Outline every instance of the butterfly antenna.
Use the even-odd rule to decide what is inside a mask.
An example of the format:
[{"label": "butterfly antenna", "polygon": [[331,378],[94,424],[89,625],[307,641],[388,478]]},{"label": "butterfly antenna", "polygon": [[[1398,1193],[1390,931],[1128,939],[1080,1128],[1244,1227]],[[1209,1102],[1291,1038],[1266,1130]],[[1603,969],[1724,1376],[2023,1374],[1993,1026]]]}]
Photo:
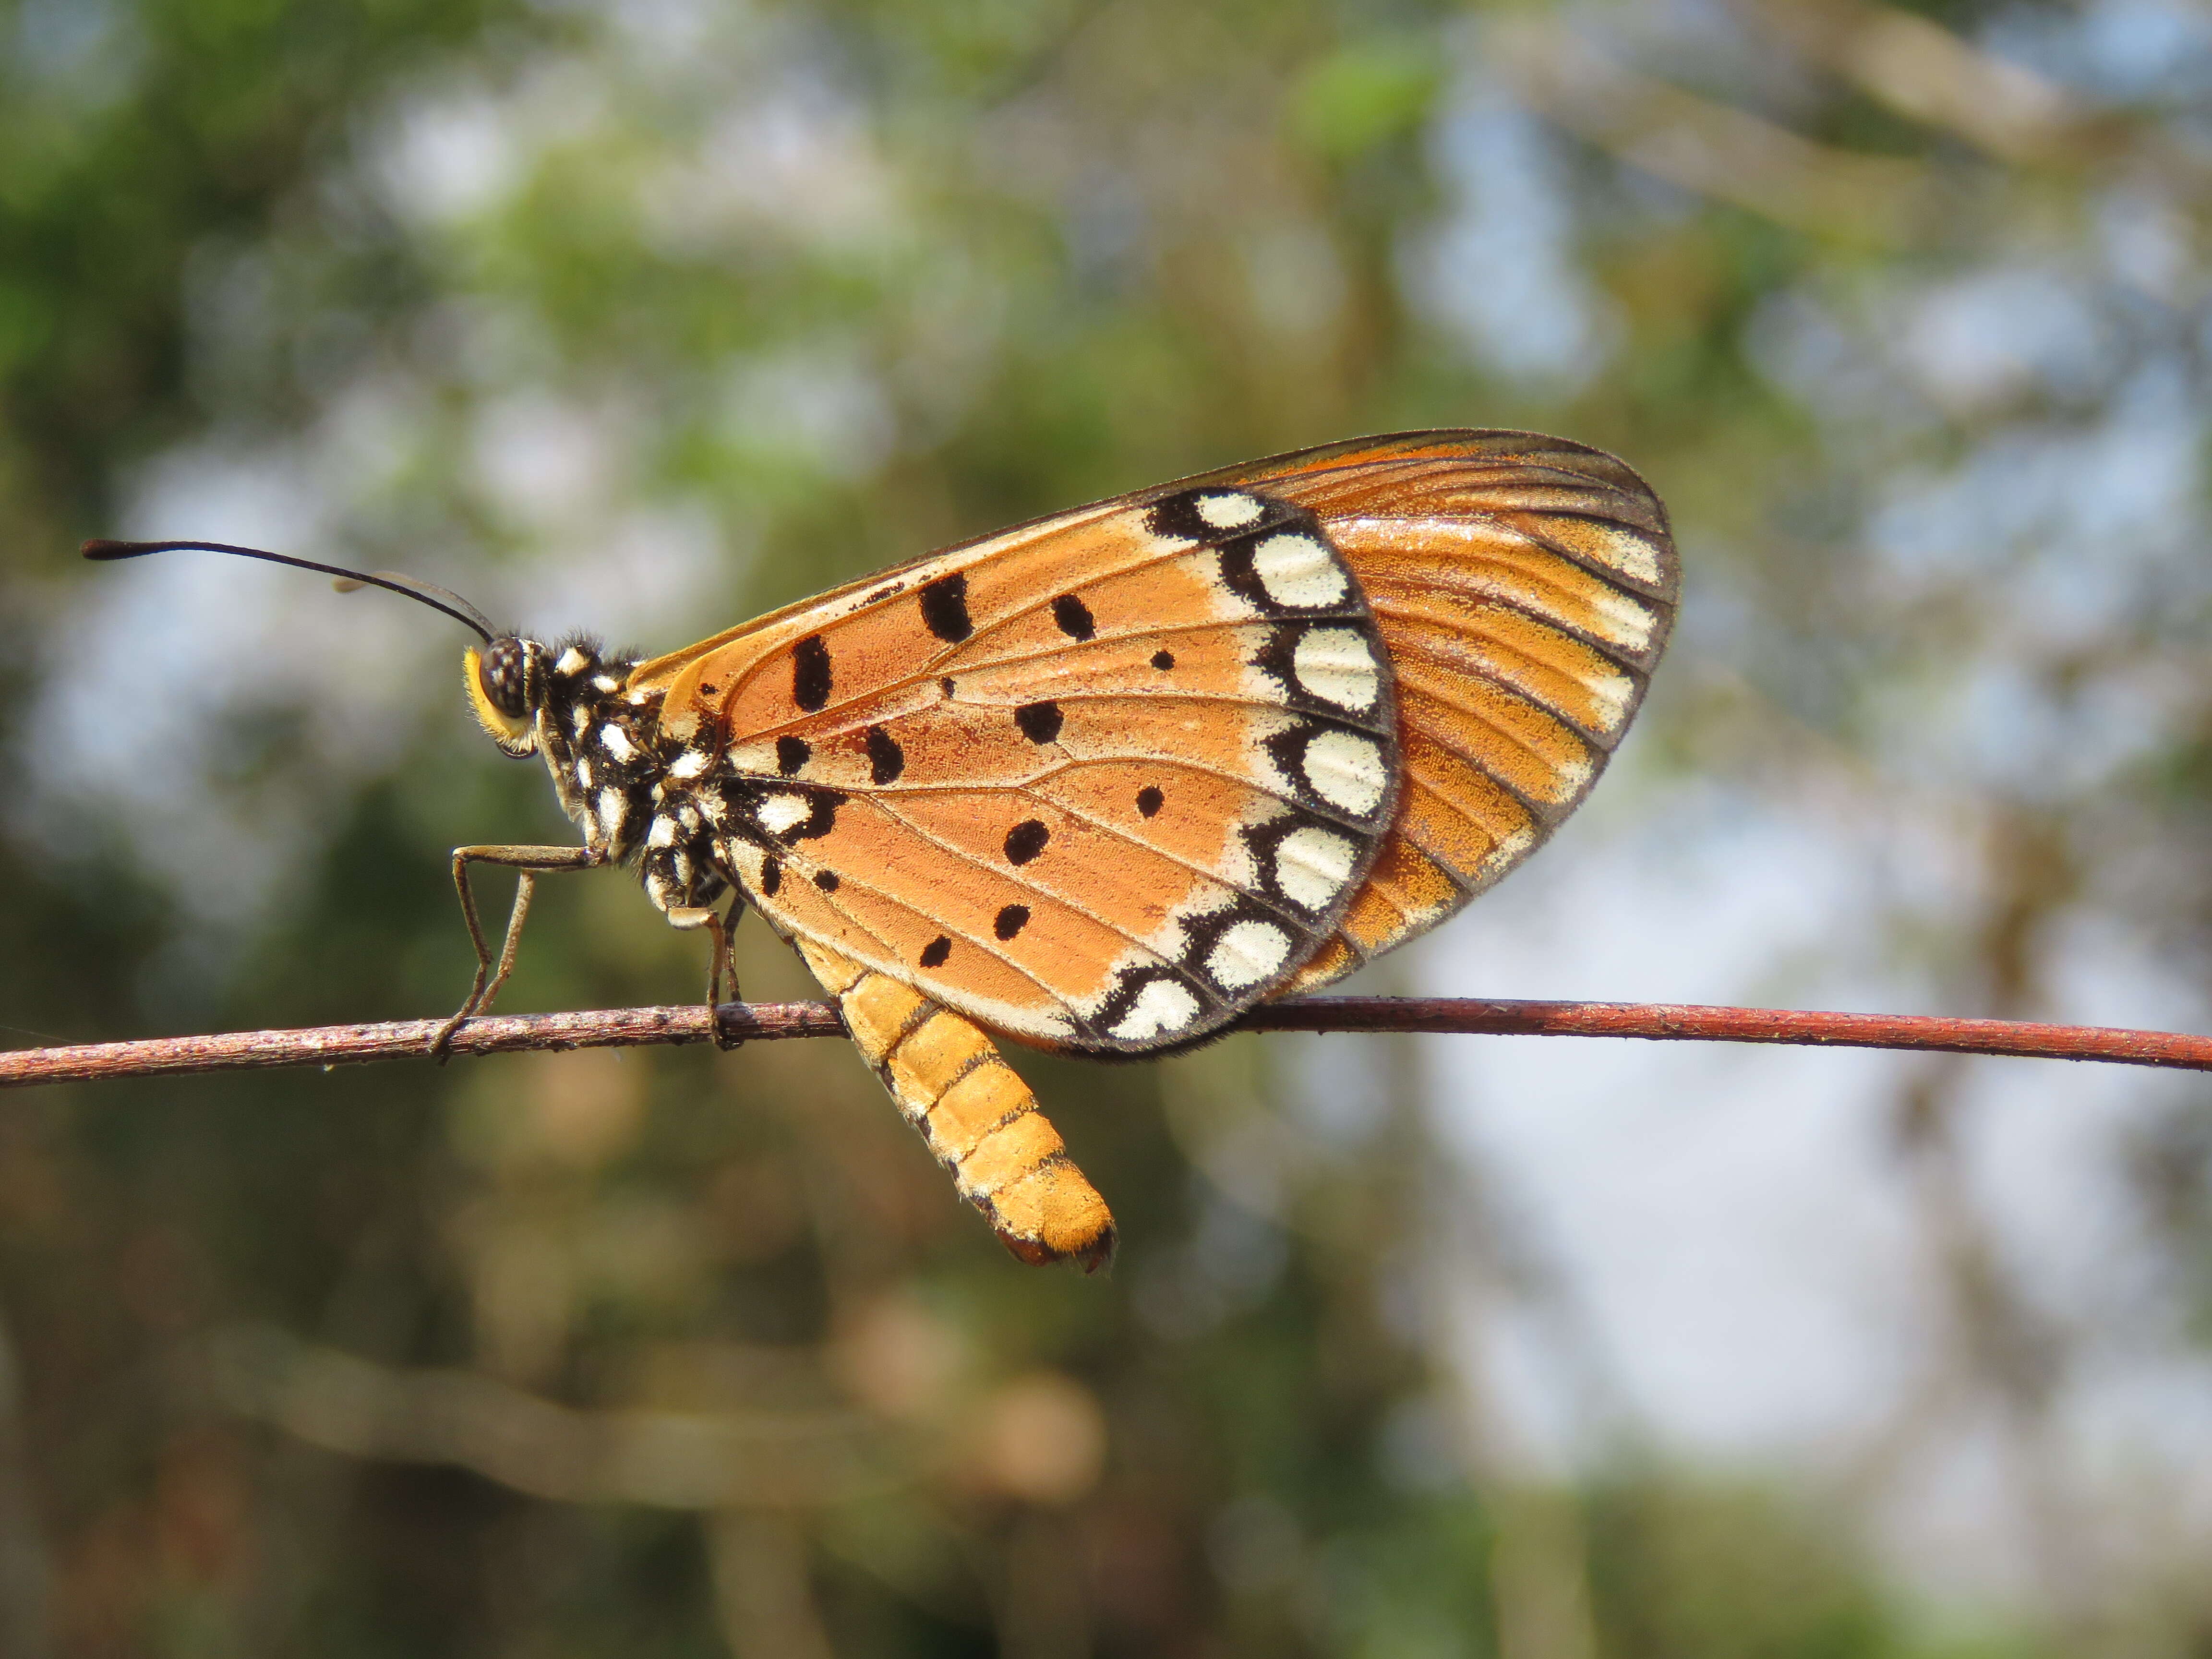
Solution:
[{"label": "butterfly antenna", "polygon": [[406,591],[427,603],[449,609],[447,614],[462,614],[483,632],[494,633],[488,618],[464,598],[439,585],[396,571],[380,570],[361,575],[348,574],[334,578],[333,588],[341,592],[355,591],[363,586],[372,584],[394,591]]},{"label": "butterfly antenna", "polygon": [[365,586],[379,587],[415,599],[470,627],[489,645],[496,633],[483,614],[466,600],[444,588],[393,572],[366,573],[248,547],[195,540],[159,541],[129,541],[92,539],[82,544],[82,556],[94,561],[115,561],[173,550],[206,550],[249,558],[320,573],[333,577],[341,592]]}]

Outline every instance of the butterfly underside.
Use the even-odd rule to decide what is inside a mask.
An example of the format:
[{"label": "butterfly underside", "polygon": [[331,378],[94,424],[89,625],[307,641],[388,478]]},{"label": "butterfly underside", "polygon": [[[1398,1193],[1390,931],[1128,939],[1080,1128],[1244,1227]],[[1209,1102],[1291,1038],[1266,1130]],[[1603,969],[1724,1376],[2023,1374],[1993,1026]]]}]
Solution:
[{"label": "butterfly underside", "polygon": [[883,572],[634,671],[629,687],[659,697],[664,738],[684,750],[673,773],[714,771],[728,809],[719,860],[772,925],[820,961],[865,970],[1028,1044],[1104,1056],[1160,1051],[1206,1036],[1258,1000],[1324,984],[1435,925],[1529,854],[1587,793],[1635,711],[1672,622],[1677,574],[1664,508],[1633,471],[1602,452],[1534,434],[1461,430],[1363,440],[1271,459],[1066,512]]}]

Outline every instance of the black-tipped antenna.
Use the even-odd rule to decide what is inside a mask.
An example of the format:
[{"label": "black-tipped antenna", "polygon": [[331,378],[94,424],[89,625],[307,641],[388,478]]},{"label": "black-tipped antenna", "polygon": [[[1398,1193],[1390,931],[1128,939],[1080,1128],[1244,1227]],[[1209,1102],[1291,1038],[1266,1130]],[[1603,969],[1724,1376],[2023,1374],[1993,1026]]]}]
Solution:
[{"label": "black-tipped antenna", "polygon": [[365,573],[248,547],[195,540],[145,542],[93,539],[82,543],[82,556],[94,561],[115,561],[173,550],[207,550],[267,562],[329,574],[342,583],[376,586],[410,598],[445,614],[471,628],[489,645],[495,639],[495,629],[476,607],[446,589],[393,573]]}]

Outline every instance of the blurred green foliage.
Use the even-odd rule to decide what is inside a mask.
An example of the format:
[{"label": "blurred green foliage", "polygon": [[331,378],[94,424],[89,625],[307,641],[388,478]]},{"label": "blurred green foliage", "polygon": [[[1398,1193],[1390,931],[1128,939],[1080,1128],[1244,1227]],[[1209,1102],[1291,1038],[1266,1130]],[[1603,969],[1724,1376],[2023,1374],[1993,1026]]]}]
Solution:
[{"label": "blurred green foliage", "polygon": [[[282,481],[264,522],[160,525],[419,571],[558,628],[548,595],[596,594],[666,647],[889,559],[1067,504],[1279,448],[1418,424],[1540,425],[1627,454],[1674,504],[1707,604],[1645,737],[1652,763],[1755,793],[1802,750],[1881,745],[1993,631],[1986,564],[1883,577],[1882,492],[2050,430],[2092,428],[2163,363],[2197,393],[2204,150],[2181,93],[2078,88],[2082,108],[1998,125],[1974,41],[2034,45],[2066,17],[2016,8],[1634,10],[1116,1],[567,5],[508,0],[0,0],[0,738],[30,784],[0,829],[0,1013],[13,1041],[420,1015],[458,999],[467,959],[442,867],[454,842],[559,834],[542,776],[501,767],[461,720],[445,655],[337,656],[359,612],[301,580],[264,611],[178,616],[204,685],[163,683],[145,622],[118,621],[67,554],[76,538],[224,508],[214,473]],[[1238,1039],[1164,1068],[1024,1064],[1121,1219],[1126,1253],[1110,1279],[1030,1273],[1004,1259],[850,1056],[830,1045],[550,1057],[46,1091],[0,1111],[0,1650],[13,1654],[1259,1654],[1855,1659],[1954,1650],[1890,1589],[1826,1494],[1645,1462],[1578,1485],[1496,1457],[1420,1305],[1442,1180],[1413,1055],[1370,1042],[1382,1104],[1349,1134],[1304,1127],[1276,1079],[1311,1051]],[[2143,881],[2091,886],[2192,962],[2203,939],[2202,676],[2128,770],[1969,782],[1993,842],[2058,849],[1929,948],[1937,984],[1998,1011],[2034,1005],[2041,947],[2094,834],[2130,847]],[[2024,247],[2048,264],[2091,264],[2114,201],[2151,201],[2184,248],[2170,295],[2124,276],[2093,363],[2073,380],[1974,367],[1909,397],[1865,369],[1911,294]],[[508,1006],[578,1007],[689,998],[701,963],[622,880],[548,888]],[[2147,580],[2094,635],[2006,648],[2062,714],[2132,665],[2202,663],[2203,584]],[[2142,1146],[2143,1179],[2203,1291],[2205,1146],[2185,1124]],[[2174,1604],[2071,1651],[2203,1652],[2207,1602]],[[741,961],[750,994],[805,994],[799,968],[756,933]],[[142,787],[137,726],[218,734]],[[177,579],[229,593],[238,573],[203,564]],[[243,842],[220,825],[283,822],[298,831]],[[1996,1625],[1973,1651],[2040,1651]]]}]

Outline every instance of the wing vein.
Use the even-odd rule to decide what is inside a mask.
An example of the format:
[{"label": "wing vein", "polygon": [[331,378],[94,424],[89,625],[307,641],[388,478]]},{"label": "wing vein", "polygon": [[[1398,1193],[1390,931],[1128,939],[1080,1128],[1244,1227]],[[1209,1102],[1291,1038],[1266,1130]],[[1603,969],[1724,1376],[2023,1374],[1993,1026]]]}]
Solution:
[{"label": "wing vein", "polygon": [[[1101,629],[1091,640],[1052,645],[1042,649],[957,665],[956,672],[965,673],[1031,663],[1045,662],[1102,645],[1163,637],[1247,629],[1267,629],[1276,624],[1257,615],[1243,618],[1209,617],[1193,622],[1147,623],[1144,626],[1110,632]],[[1368,609],[1347,608],[1299,615],[1300,623],[1357,623],[1368,621],[1372,605]]]},{"label": "wing vein", "polygon": [[[1126,927],[1051,889],[1008,875],[977,855],[945,841],[884,804],[880,810],[919,838],[970,866],[1018,888],[1061,905],[1121,938],[1126,943],[1150,957],[1154,965],[1173,967],[1174,963],[1140,938],[1130,933]],[[1027,971],[979,939],[969,940],[993,954],[1000,957],[1027,977]],[[1066,810],[1059,802],[1046,802],[1056,810]]]},{"label": "wing vein", "polygon": [[[1079,1029],[1089,1030],[1088,1022],[1058,992],[995,945],[963,932],[962,939],[995,958],[1018,976],[1034,986],[1049,1003],[1066,1014]],[[887,961],[896,965],[886,970],[891,976],[908,984],[923,979],[926,974],[901,961],[896,945],[854,915],[832,895],[823,894],[821,902],[877,943]],[[840,874],[840,885],[849,884],[933,926],[950,927],[939,918],[927,915],[902,897],[861,877]],[[806,867],[813,865],[811,860],[786,860]],[[775,905],[771,899],[761,907],[765,909]],[[793,912],[782,907],[782,914],[789,917]],[[823,940],[827,944],[836,947],[835,940]]]},{"label": "wing vein", "polygon": [[1313,924],[1294,915],[1265,894],[1145,840],[1121,827],[1069,804],[1036,793],[1030,787],[1023,786],[1020,793],[1048,804],[1129,845],[1145,849],[1195,875],[1200,876],[1249,899],[1285,921],[1302,938],[1318,938]]},{"label": "wing vein", "polygon": [[1259,783],[1248,773],[1231,771],[1187,757],[1150,754],[1133,755],[1068,760],[1011,787],[1026,789],[1040,781],[1085,765],[1113,763],[1116,760],[1142,760],[1148,763],[1176,768],[1252,788],[1271,799],[1335,823],[1364,841],[1376,833],[1372,824],[1340,811],[1316,795],[1316,802],[1309,803]]},{"label": "wing vein", "polygon": [[[1484,758],[1447,742],[1419,726],[1417,720],[1414,726],[1439,748],[1477,769],[1521,802],[1528,811],[1550,823],[1572,809],[1573,799],[1544,805],[1528,795],[1524,788],[1499,774]],[[1507,745],[1531,757],[1543,771],[1556,775],[1561,770],[1553,761],[1492,720],[1486,714],[1433,685],[1415,687],[1419,696],[1430,697],[1483,726]],[[1601,748],[1589,764],[1589,777],[1582,787],[1585,789],[1593,782],[1605,751]],[[1548,717],[1548,711],[1531,704]]]},{"label": "wing vein", "polygon": [[[1466,872],[1448,854],[1428,844],[1412,830],[1412,819],[1408,816],[1407,834],[1411,843],[1446,873],[1462,891],[1462,905],[1504,873],[1503,870],[1487,877]],[[1447,815],[1454,818],[1465,818],[1449,794],[1425,778],[1409,762],[1404,780],[1408,789],[1419,789],[1436,801]],[[1515,855],[1512,863],[1516,865],[1547,839],[1554,826],[1551,822],[1531,813],[1532,841]],[[1492,858],[1506,843],[1494,841]],[[1376,954],[1394,947],[1386,943]]]},{"label": "wing vein", "polygon": [[1644,686],[1639,678],[1634,696],[1628,699],[1626,712],[1616,726],[1595,729],[1577,717],[1560,709],[1545,697],[1513,681],[1487,664],[1434,664],[1431,653],[1423,652],[1420,656],[1431,656],[1431,662],[1425,663],[1417,656],[1392,656],[1401,684],[1468,714],[1475,714],[1437,689],[1429,676],[1433,672],[1445,672],[1463,678],[1479,680],[1559,723],[1596,750],[1610,754],[1632,720]]},{"label": "wing vein", "polygon": [[[1465,599],[1471,605],[1489,605],[1510,611],[1586,647],[1640,681],[1647,678],[1656,653],[1631,653],[1626,647],[1607,642],[1583,628],[1506,598],[1491,596],[1480,599]],[[1485,629],[1386,595],[1382,598],[1369,592],[1370,609],[1378,620],[1387,617],[1411,625],[1495,638]],[[1656,619],[1654,632],[1662,632],[1664,618]]]}]

